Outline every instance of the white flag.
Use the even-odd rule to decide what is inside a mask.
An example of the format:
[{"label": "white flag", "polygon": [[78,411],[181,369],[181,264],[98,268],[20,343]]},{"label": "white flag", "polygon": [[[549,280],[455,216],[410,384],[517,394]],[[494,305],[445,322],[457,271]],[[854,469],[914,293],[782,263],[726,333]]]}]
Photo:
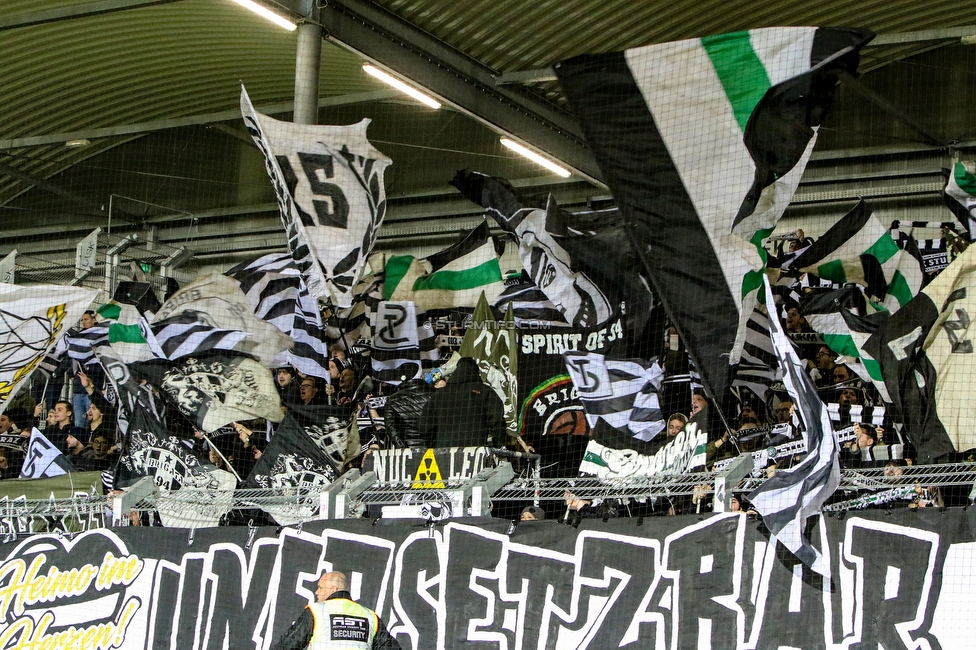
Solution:
[{"label": "white flag", "polygon": [[67,457],[35,427],[32,431],[21,472],[20,478],[34,479],[39,478],[49,478],[77,471]]},{"label": "white flag", "polygon": [[98,290],[77,287],[41,285],[26,287],[0,283],[0,414],[40,362],[70,327],[75,324],[97,295]]},{"label": "white flag", "polygon": [[276,120],[256,112],[242,86],[241,107],[246,126],[265,157],[266,167],[275,189],[288,239],[290,251],[306,279],[310,293],[315,297],[329,300],[338,307],[351,307],[352,293],[374,244],[387,209],[383,173],[392,161],[373,147],[366,137],[368,118],[354,125],[340,126],[302,125]]}]

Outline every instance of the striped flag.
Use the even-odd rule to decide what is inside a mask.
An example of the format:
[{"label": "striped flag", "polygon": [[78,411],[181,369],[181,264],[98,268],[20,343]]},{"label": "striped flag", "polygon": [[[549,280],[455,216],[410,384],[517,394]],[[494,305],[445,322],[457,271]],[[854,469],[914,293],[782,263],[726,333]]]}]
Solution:
[{"label": "striped flag", "polygon": [[583,405],[590,428],[595,430],[600,419],[614,429],[628,433],[635,439],[647,442],[666,428],[665,416],[661,410],[659,394],[665,373],[655,359],[649,362],[638,360],[607,360],[604,355],[589,353],[565,353],[566,365]]},{"label": "striped flag", "polygon": [[576,327],[594,327],[609,320],[613,313],[613,306],[598,286],[583,273],[575,271],[570,255],[554,237],[549,228],[549,216],[561,210],[550,193],[546,206],[534,206],[518,195],[508,181],[465,170],[459,171],[451,183],[470,200],[483,207],[505,231],[514,235],[519,243],[519,254],[527,274],[556,307],[567,322]]},{"label": "striped flag", "polygon": [[871,335],[886,322],[890,315],[886,310],[868,314],[868,304],[860,289],[849,286],[838,290],[818,293],[814,292],[805,295],[800,304],[799,310],[813,329],[820,334],[828,348],[839,355],[845,357],[845,363],[864,379],[872,382],[886,403],[890,403],[891,399],[883,378],[881,368],[877,361],[863,346]]},{"label": "striped flag", "polygon": [[769,317],[765,312],[765,306],[756,306],[747,319],[740,359],[733,372],[732,387],[735,394],[741,399],[743,389],[747,389],[764,401],[766,392],[772,384],[780,380],[782,376],[778,369],[776,354],[771,341],[769,330]]},{"label": "striped flag", "polygon": [[924,277],[917,249],[902,250],[894,240],[889,228],[876,217],[864,201],[860,202],[792,263],[792,267],[838,284],[855,283],[865,288],[866,295],[893,313],[906,304],[920,290]]},{"label": "striped flag", "polygon": [[329,378],[328,362],[329,354],[321,316],[315,299],[311,296],[294,260],[287,254],[269,254],[250,262],[239,265],[224,274],[238,281],[255,315],[260,319],[273,325],[292,340],[293,346],[278,355],[271,364],[275,367],[293,365],[299,372],[321,378]]},{"label": "striped flag", "polygon": [[372,146],[365,135],[370,119],[348,126],[303,125],[276,120],[256,112],[242,85],[241,108],[246,127],[265,158],[265,165],[275,189],[292,256],[307,283],[311,295],[341,307],[351,307],[353,289],[373,248],[386,211],[384,172],[392,161]]},{"label": "striped flag", "polygon": [[268,367],[272,366],[277,355],[292,346],[291,340],[273,325],[255,316],[248,299],[236,281],[219,274],[212,274],[201,278],[177,292],[162,305],[151,324],[157,353],[164,358],[176,358],[203,354],[212,350],[241,352],[252,356]]},{"label": "striped flag", "polygon": [[413,301],[418,312],[426,312],[436,309],[475,308],[482,291],[490,302],[494,301],[504,288],[497,252],[490,236],[487,222],[483,221],[478,227],[466,233],[453,245],[425,259],[420,259],[407,255],[400,255],[387,258],[385,265],[384,300],[399,302]]},{"label": "striped flag", "polygon": [[109,323],[100,323],[86,329],[72,328],[64,335],[61,346],[56,350],[66,354],[80,365],[84,366],[95,362],[93,348],[108,344],[109,340]]},{"label": "striped flag", "polygon": [[159,357],[172,360],[213,351],[234,351],[246,353],[253,348],[253,340],[250,334],[237,330],[228,330],[216,328],[209,324],[205,314],[191,310],[185,310],[169,318],[164,319],[151,325],[151,336],[147,338],[149,344]]},{"label": "striped flag", "polygon": [[[790,343],[778,319],[771,319],[771,335],[780,366],[784,371],[784,383],[795,404],[804,426],[802,433],[807,452],[801,462],[787,469],[779,470],[748,496],[771,533],[805,565],[824,576],[829,576],[829,565],[803,534],[807,518],[818,513],[824,502],[833,494],[840,482],[838,447],[826,406],[820,400],[813,382],[806,373],[804,364]],[[776,313],[772,291],[767,278],[765,284],[768,311]]]},{"label": "striped flag", "polygon": [[515,325],[519,328],[536,327],[550,327],[569,326],[563,315],[544,293],[535,284],[527,275],[523,274],[513,278],[505,279],[505,288],[498,296],[492,305],[496,314],[504,314],[511,305]]},{"label": "striped flag", "polygon": [[648,46],[621,52],[582,56],[557,64],[556,73],[620,209],[655,290],[688,347],[710,393],[724,402],[730,384],[729,355],[737,359],[736,343],[756,290],[761,286],[764,255],[760,245],[788,205],[812,151],[817,127],[829,107],[839,73],[856,71],[860,47],[872,37],[869,31],[801,27],[764,29]]},{"label": "striped flag", "polygon": [[416,311],[414,303],[385,301],[378,304],[375,330],[370,358],[374,379],[395,385],[420,377],[422,373]]},{"label": "striped flag", "polygon": [[956,161],[951,170],[946,170],[946,185],[944,189],[944,201],[951,212],[957,217],[968,237],[969,241],[976,241],[976,161]]}]

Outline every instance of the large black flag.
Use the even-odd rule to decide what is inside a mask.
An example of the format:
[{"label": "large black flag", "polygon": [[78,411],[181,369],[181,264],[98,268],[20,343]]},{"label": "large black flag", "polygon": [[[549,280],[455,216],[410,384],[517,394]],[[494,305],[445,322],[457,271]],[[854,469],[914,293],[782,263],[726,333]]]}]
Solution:
[{"label": "large black flag", "polygon": [[866,30],[821,29],[809,27],[764,29],[648,46],[622,52],[580,56],[556,65],[556,74],[582,126],[656,290],[682,336],[711,395],[724,400],[730,383],[729,354],[733,354],[748,297],[754,301],[764,261],[759,245],[787,206],[813,148],[816,129],[830,104],[839,73],[856,71],[859,48],[872,37]]},{"label": "large black flag", "polygon": [[197,428],[206,433],[232,422],[260,418],[276,422],[282,421],[280,398],[274,387],[273,379],[269,370],[250,357],[212,353],[196,357],[186,357],[175,362],[153,361],[134,364],[137,373],[160,389]]},{"label": "large black flag", "polygon": [[[270,443],[247,479],[246,486],[255,488],[296,490],[299,494],[329,485],[338,478],[341,465],[359,452],[359,440],[352,408],[328,406],[292,406],[276,429]],[[311,519],[318,506],[318,501],[305,503],[299,499],[294,505],[261,507],[283,526]]]}]

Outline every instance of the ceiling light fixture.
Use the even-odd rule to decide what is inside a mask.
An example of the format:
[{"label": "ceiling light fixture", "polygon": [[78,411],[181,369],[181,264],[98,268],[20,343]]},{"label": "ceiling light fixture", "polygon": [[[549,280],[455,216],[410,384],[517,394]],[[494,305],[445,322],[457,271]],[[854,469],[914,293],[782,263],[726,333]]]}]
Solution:
[{"label": "ceiling light fixture", "polygon": [[563,178],[567,178],[571,175],[570,171],[551,161],[545,158],[539,154],[508,138],[500,138],[501,144],[553,172]]},{"label": "ceiling light fixture", "polygon": [[79,139],[69,140],[65,142],[65,146],[69,148],[74,148],[87,146],[91,144],[91,140],[83,138]]},{"label": "ceiling light fixture", "polygon": [[363,70],[372,76],[383,81],[393,87],[434,109],[439,109],[441,105],[438,101],[421,92],[374,66],[369,64],[363,64]]},{"label": "ceiling light fixture", "polygon": [[272,11],[266,7],[251,0],[232,0],[236,3],[289,31],[294,31],[297,27],[295,22]]}]

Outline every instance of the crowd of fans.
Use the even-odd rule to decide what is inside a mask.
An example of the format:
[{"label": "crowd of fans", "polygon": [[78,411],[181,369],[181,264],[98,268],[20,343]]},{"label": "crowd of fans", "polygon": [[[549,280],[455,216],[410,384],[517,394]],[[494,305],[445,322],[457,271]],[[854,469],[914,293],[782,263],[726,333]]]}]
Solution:
[{"label": "crowd of fans", "polygon": [[[457,447],[489,445],[523,451],[570,449],[581,457],[583,446],[546,446],[537,439],[508,440],[502,402],[493,389],[482,382],[476,362],[449,349],[442,350],[443,356],[453,355],[451,362],[398,386],[370,383],[369,393],[363,389],[370,371],[368,356],[349,353],[344,340],[330,347],[329,379],[305,375],[288,366],[272,370],[284,411],[291,405],[351,405],[370,423],[360,432],[361,450],[396,447]],[[80,471],[105,471],[116,466],[123,443],[118,434],[117,412],[104,394],[105,378],[97,362],[78,369],[67,358],[53,380],[37,380],[0,417],[0,434],[29,436],[35,426]],[[818,337],[800,311],[797,295],[820,290],[820,283],[789,269],[789,258],[812,242],[800,232],[787,251],[773,257],[770,265],[782,269],[776,288],[779,313],[768,315],[781,319],[823,401],[845,407],[884,407],[879,394],[861,368],[853,368]],[[781,384],[774,381],[760,392],[741,386],[736,390],[736,414],[731,422],[722,417],[723,427],[710,433],[706,459],[709,469],[720,460],[802,440],[796,406]],[[843,468],[886,466],[893,477],[913,462],[912,447],[900,438],[887,417],[871,422],[852,421],[850,408],[839,408],[835,430],[852,427],[839,455]],[[203,462],[222,468],[230,465],[243,483],[273,437],[274,427],[263,420],[236,422],[222,435],[207,435],[196,429],[187,437],[189,449]],[[565,496],[565,512],[547,514],[571,520],[584,516],[638,516],[698,512],[707,507],[711,486],[703,486],[693,496],[644,502],[580,499],[568,491]],[[662,444],[678,435],[692,417],[717,408],[691,380],[684,395],[661,402],[670,414],[660,438]],[[0,447],[0,478],[18,477],[23,459],[22,451]],[[688,358],[670,349],[659,354],[669,375],[687,375]],[[580,458],[552,458],[543,453],[542,466],[553,468],[546,476],[574,476],[564,468],[578,466]],[[767,476],[800,460],[802,452],[768,460]],[[942,495],[932,488],[923,488],[916,505],[943,504]],[[522,518],[546,518],[545,508],[533,507],[522,512]],[[93,312],[87,312],[81,320],[82,330],[96,324]],[[339,471],[360,465],[362,456],[349,460]],[[750,509],[740,494],[736,495],[734,508]],[[372,397],[385,397],[385,405],[378,407]]]}]

